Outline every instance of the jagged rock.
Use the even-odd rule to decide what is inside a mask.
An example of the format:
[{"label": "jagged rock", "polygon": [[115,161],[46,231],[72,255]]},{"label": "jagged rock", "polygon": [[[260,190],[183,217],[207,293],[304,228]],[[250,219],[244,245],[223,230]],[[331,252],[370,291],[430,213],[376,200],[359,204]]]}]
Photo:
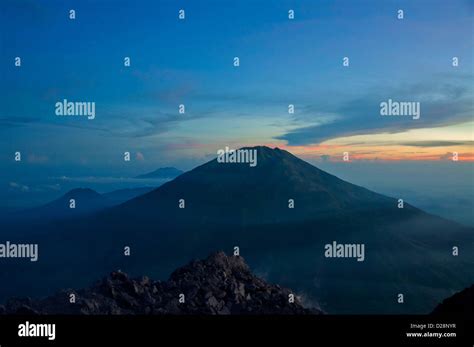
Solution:
[{"label": "jagged rock", "polygon": [[[219,315],[240,314],[322,314],[321,310],[304,308],[297,299],[291,304],[288,299],[291,291],[269,284],[253,275],[242,257],[227,256],[222,252],[218,252],[204,260],[194,261],[174,271],[167,282],[153,281],[146,277],[132,279],[126,274],[120,271],[114,272],[91,287],[77,291],[71,290],[64,290],[50,297],[39,300],[32,300],[28,298],[10,299],[4,307],[0,305],[0,314],[161,314],[215,314]],[[69,297],[70,293],[76,293],[76,303],[70,303]],[[185,302],[180,304],[180,294],[184,294]]]},{"label": "jagged rock", "polygon": [[461,291],[446,299],[440,304],[436,307],[432,313],[434,315],[454,315],[459,316],[470,317],[474,318],[474,284],[472,286]]}]

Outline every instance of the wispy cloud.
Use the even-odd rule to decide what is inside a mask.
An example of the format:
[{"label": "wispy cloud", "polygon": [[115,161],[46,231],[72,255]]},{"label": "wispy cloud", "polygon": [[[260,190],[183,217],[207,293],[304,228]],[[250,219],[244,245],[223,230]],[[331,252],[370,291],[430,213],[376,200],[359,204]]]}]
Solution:
[{"label": "wispy cloud", "polygon": [[[409,85],[403,85],[393,88],[381,86],[378,90],[369,91],[365,96],[347,101],[335,109],[333,113],[338,115],[331,120],[327,118],[325,123],[308,125],[291,130],[275,138],[279,140],[285,140],[292,146],[315,144],[331,139],[348,136],[381,133],[397,133],[412,129],[435,127],[456,124],[471,120],[474,110],[472,101],[473,95],[471,82],[473,77],[464,75],[455,77],[447,75],[438,75],[433,80]],[[421,119],[415,120],[410,117],[380,117],[380,103],[389,99],[395,100],[421,102]]]},{"label": "wispy cloud", "polygon": [[474,141],[415,141],[411,142],[403,142],[399,144],[403,146],[424,147],[441,147],[458,146],[473,145]]},{"label": "wispy cloud", "polygon": [[20,183],[14,182],[9,182],[9,186],[10,190],[17,191],[26,192],[30,191],[30,190],[29,186]]}]

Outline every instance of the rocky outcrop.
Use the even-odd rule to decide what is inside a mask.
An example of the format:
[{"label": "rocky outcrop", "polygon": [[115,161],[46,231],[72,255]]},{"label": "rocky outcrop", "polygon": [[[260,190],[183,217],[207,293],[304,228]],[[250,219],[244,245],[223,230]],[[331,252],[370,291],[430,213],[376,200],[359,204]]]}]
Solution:
[{"label": "rocky outcrop", "polygon": [[461,291],[446,299],[440,304],[436,307],[432,313],[434,315],[452,315],[470,317],[474,318],[474,284],[472,286]]},{"label": "rocky outcrop", "polygon": [[[10,299],[0,310],[3,314],[84,314],[88,315],[101,314],[193,314],[216,315],[241,314],[321,314],[321,310],[304,308],[295,293],[276,285],[272,285],[253,275],[242,257],[226,256],[222,251],[210,256],[204,260],[194,261],[187,265],[176,270],[167,282],[153,281],[146,277],[132,279],[122,272],[114,272],[90,288],[79,290],[64,290],[50,297],[39,300],[32,300],[28,298],[20,298]],[[75,302],[71,303],[71,294],[75,294]],[[291,299],[292,294],[294,295],[294,303]]]}]

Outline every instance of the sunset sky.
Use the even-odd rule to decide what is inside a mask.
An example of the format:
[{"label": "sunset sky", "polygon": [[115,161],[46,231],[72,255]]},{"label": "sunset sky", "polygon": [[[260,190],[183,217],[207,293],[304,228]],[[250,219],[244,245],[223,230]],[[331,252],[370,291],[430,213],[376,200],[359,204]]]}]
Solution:
[{"label": "sunset sky", "polygon": [[[5,0],[0,11],[0,96],[0,170],[7,183],[13,178],[32,175],[44,177],[104,175],[113,176],[138,174],[168,164],[187,170],[214,157],[219,148],[258,145],[278,146],[313,162],[340,162],[344,152],[349,152],[351,161],[386,162],[452,161],[452,152],[458,152],[460,162],[473,161],[473,101],[474,97],[473,30],[474,2],[467,0],[437,1],[315,1],[311,0],[245,1],[216,0],[188,1],[143,1],[139,7],[128,1],[61,1]],[[55,115],[55,103],[63,100],[96,102],[96,116],[93,121],[82,117],[59,117]],[[380,116],[380,103],[389,100],[420,102],[421,116],[416,120],[409,116]],[[22,151],[23,167],[13,161],[15,151]],[[132,152],[132,163],[123,163],[124,151]],[[179,9],[185,9],[186,20],[178,20]],[[186,114],[178,114],[178,104],[185,104]],[[124,67],[124,57],[131,57],[131,67]],[[233,57],[240,57],[240,67],[233,67]],[[295,105],[295,114],[288,114],[288,104]],[[69,19],[70,9],[76,10],[76,20]],[[288,19],[289,9],[295,10],[295,20]],[[22,67],[15,67],[15,57],[21,57]],[[350,57],[349,67],[343,67],[343,57]],[[399,9],[404,10],[404,20],[396,18]],[[452,66],[453,56],[459,59],[459,67]]]},{"label": "sunset sky", "polygon": [[340,137],[328,140],[316,145],[298,146],[287,146],[290,151],[309,157],[318,156],[322,151],[329,154],[321,159],[341,161],[345,150],[349,151],[349,160],[402,161],[411,160],[422,161],[453,160],[453,153],[457,152],[459,161],[474,161],[473,144],[473,122],[467,122],[458,124],[433,128],[411,129],[406,131],[393,133],[381,133]]},{"label": "sunset sky", "polygon": [[[45,163],[50,161],[73,165],[87,163],[108,165],[125,150],[142,153],[139,157],[156,164],[164,159],[183,162],[208,155],[227,145],[266,144],[334,160],[347,150],[353,159],[382,160],[446,160],[451,152],[459,152],[459,160],[472,160],[473,98],[473,6],[471,1],[385,1],[381,2],[325,1],[276,1],[270,6],[264,1],[206,1],[202,2],[151,1],[139,7],[132,7],[126,2],[94,2],[41,1],[6,1],[6,10],[2,12],[2,97],[1,128],[2,158],[21,148],[34,161]],[[54,116],[54,103],[64,100],[96,102],[97,119],[67,119]],[[378,104],[388,99],[421,102],[421,117],[417,121],[407,117],[381,117]],[[186,115],[177,114],[180,103],[186,105]],[[186,10],[186,20],[178,20],[178,10]],[[123,67],[124,56],[131,57],[131,67]],[[288,104],[295,104],[295,115],[287,114]],[[22,57],[21,69],[13,65],[16,56]],[[288,20],[288,9],[295,9],[295,20]],[[70,21],[68,10],[74,8],[77,18]],[[404,9],[404,20],[397,19],[397,9]],[[233,67],[234,56],[240,57],[241,67]],[[345,55],[350,59],[350,67],[341,66]],[[452,67],[452,57],[459,57],[459,67]]]}]

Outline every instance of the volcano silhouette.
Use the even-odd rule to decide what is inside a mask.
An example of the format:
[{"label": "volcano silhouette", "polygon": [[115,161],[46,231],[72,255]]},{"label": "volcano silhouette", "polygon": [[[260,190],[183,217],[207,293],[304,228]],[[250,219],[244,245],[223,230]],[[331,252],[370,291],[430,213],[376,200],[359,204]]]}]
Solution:
[{"label": "volcano silhouette", "polygon": [[[317,168],[285,151],[261,146],[253,148],[258,154],[258,166],[252,167],[247,163],[219,163],[214,160],[181,175],[176,179],[149,193],[139,197],[110,212],[129,215],[131,218],[138,217],[148,220],[168,219],[172,212],[179,213],[178,201],[183,198],[186,206],[181,215],[192,218],[192,223],[219,223],[241,225],[313,220],[325,217],[377,209],[391,211],[397,213],[397,201],[346,182]],[[405,214],[418,212],[409,206],[404,210]],[[295,209],[288,208],[290,198],[294,201]],[[188,219],[179,218],[181,222],[188,223]],[[154,209],[152,214],[150,208]]]},{"label": "volcano silhouette", "polygon": [[[310,304],[316,301],[327,313],[428,313],[441,299],[469,285],[474,277],[473,256],[474,234],[472,229],[426,213],[406,203],[399,209],[398,198],[390,198],[344,181],[319,169],[283,150],[264,147],[248,148],[257,151],[257,165],[253,168],[247,163],[221,163],[213,160],[183,174],[154,190],[117,206],[106,209],[92,216],[53,223],[36,236],[41,248],[41,262],[35,265],[19,263],[9,278],[15,293],[0,289],[0,296],[28,293],[32,276],[39,281],[35,293],[41,295],[53,292],[59,288],[87,285],[114,269],[119,268],[133,275],[147,274],[156,278],[166,278],[177,267],[190,259],[203,257],[216,250],[239,251],[259,276],[269,281],[293,288]],[[366,258],[362,262],[352,258],[329,258],[325,256],[325,246],[335,241],[340,244],[364,244]],[[124,256],[124,247],[130,247],[130,256]],[[452,251],[455,246],[461,250],[456,257]],[[0,274],[0,280],[8,280]]]}]

